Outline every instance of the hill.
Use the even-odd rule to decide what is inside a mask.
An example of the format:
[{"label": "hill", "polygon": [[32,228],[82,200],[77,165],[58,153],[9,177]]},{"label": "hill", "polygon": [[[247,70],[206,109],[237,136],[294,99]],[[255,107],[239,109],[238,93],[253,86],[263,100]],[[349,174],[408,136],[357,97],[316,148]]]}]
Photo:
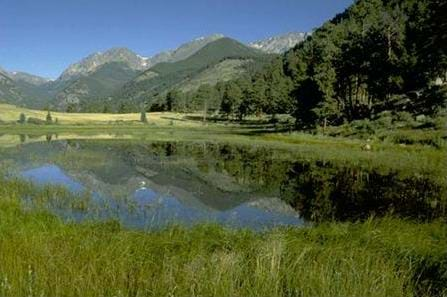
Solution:
[{"label": "hill", "polygon": [[[225,68],[227,79],[233,75],[228,76],[228,69],[236,69],[235,64],[242,68],[247,62],[262,63],[269,60],[269,56],[262,52],[247,46],[235,40],[228,38],[221,38],[207,45],[189,58],[173,63],[160,63],[152,67],[138,76],[133,80],[125,85],[122,89],[115,94],[114,98],[117,103],[124,103],[130,106],[138,106],[144,101],[148,104],[154,103],[155,97],[174,88],[191,89],[195,89],[199,81],[206,84],[214,84],[221,80],[219,70]],[[210,72],[210,69],[214,69],[213,75],[207,80],[203,74],[205,71]],[[233,65],[227,68],[231,63],[224,61],[233,59]],[[191,86],[187,83],[192,81],[196,86]],[[238,69],[235,73],[243,72]],[[222,62],[221,67],[216,65]]]}]

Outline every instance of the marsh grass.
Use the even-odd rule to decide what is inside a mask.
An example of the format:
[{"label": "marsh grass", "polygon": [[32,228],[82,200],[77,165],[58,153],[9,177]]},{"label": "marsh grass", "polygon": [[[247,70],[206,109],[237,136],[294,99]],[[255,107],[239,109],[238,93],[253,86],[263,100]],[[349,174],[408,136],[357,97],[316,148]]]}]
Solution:
[{"label": "marsh grass", "polygon": [[27,194],[43,202],[60,197],[67,200],[71,194],[58,187],[35,188],[32,184],[17,180],[2,180],[0,190],[0,296],[423,296],[447,294],[447,227],[445,222],[418,223],[390,218],[368,220],[362,223],[327,223],[308,228],[289,228],[258,232],[226,229],[212,225],[197,226],[193,228],[171,227],[156,231],[146,232],[123,229],[117,222],[88,222],[80,224],[66,223],[42,209],[24,210],[21,196]]},{"label": "marsh grass", "polygon": [[214,142],[272,148],[281,153],[286,158],[291,156],[308,160],[328,161],[341,164],[347,163],[351,165],[397,170],[411,174],[428,174],[438,176],[444,183],[447,172],[446,165],[447,159],[446,146],[437,147],[419,144],[401,146],[396,144],[373,140],[371,144],[371,151],[363,151],[362,147],[366,141],[355,139],[339,138],[301,133],[272,133],[251,135],[249,131],[239,128],[212,127],[191,129],[186,127],[159,127],[151,128],[126,126],[120,127],[95,125],[78,127],[72,126],[32,127],[0,127],[0,132],[4,128],[6,135],[0,135],[0,147],[21,146],[21,139],[18,134],[11,138],[11,133],[25,133],[29,136],[27,142],[43,142],[46,136],[41,133],[52,133],[57,135],[57,140],[124,140],[137,144],[142,144],[150,142],[174,141],[189,142]]}]

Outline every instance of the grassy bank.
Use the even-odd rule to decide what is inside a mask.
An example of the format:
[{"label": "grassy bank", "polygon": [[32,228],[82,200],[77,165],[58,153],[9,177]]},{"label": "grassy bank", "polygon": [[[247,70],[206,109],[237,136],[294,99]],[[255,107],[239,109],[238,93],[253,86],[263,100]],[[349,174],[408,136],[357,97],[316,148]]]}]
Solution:
[{"label": "grassy bank", "polygon": [[446,149],[425,145],[414,144],[405,146],[377,141],[370,142],[371,150],[367,152],[361,148],[365,145],[365,141],[356,139],[340,138],[302,133],[257,133],[255,129],[240,127],[208,126],[196,128],[142,125],[87,125],[80,126],[64,125],[47,125],[43,126],[23,125],[0,125],[0,148],[14,147],[23,144],[35,142],[47,142],[61,140],[124,140],[137,144],[141,144],[158,141],[173,142],[213,142],[269,148],[275,149],[286,158],[327,161],[342,164],[346,164],[368,168],[377,167],[386,170],[397,170],[411,174],[428,174],[439,177],[444,183],[447,175],[445,164],[447,158]]},{"label": "grassy bank", "polygon": [[423,296],[447,294],[447,226],[441,221],[421,224],[389,218],[381,219],[372,219],[362,223],[336,223],[319,225],[311,228],[299,228],[279,229],[262,233],[228,230],[215,226],[200,226],[190,229],[174,227],[148,233],[123,229],[116,222],[72,224],[66,223],[42,210],[24,210],[19,201],[25,192],[37,199],[48,200],[50,196],[61,195],[61,190],[55,188],[37,189],[18,181],[3,181],[0,187],[0,296],[287,296]]}]

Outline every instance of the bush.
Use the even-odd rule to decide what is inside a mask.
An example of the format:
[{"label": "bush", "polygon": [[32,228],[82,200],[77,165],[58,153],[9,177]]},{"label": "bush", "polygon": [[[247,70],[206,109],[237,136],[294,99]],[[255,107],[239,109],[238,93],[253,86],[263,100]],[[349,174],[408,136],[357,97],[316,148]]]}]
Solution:
[{"label": "bush", "polygon": [[408,112],[397,112],[394,118],[394,124],[397,128],[408,127],[414,127],[418,125],[416,121],[414,119],[412,115]]},{"label": "bush", "polygon": [[29,124],[40,125],[45,125],[47,122],[44,120],[36,118],[30,117],[29,117],[27,121]]},{"label": "bush", "polygon": [[387,111],[380,113],[374,123],[375,123],[378,128],[382,128],[389,129],[393,127],[393,118],[391,112]]},{"label": "bush", "polygon": [[26,115],[23,113],[21,113],[19,117],[19,118],[18,122],[22,124],[26,123]]},{"label": "bush", "polygon": [[363,135],[371,135],[375,134],[375,128],[373,123],[367,119],[363,120],[361,120],[353,121],[351,124],[354,129],[358,134]]}]

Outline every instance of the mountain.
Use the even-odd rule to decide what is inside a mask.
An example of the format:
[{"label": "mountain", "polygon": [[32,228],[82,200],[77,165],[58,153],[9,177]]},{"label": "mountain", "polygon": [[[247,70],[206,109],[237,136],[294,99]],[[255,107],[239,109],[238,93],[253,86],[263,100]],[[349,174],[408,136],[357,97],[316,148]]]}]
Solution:
[{"label": "mountain", "polygon": [[108,63],[119,62],[126,63],[132,70],[145,70],[158,63],[165,62],[176,62],[187,58],[209,43],[214,41],[223,37],[223,35],[215,34],[210,36],[198,38],[190,42],[184,44],[174,50],[169,50],[150,57],[143,57],[126,48],[113,48],[106,51],[104,53],[100,52],[92,54],[78,62],[71,65],[62,73],[59,79],[63,81],[79,77],[79,76],[86,75],[101,66]]},{"label": "mountain", "polygon": [[309,33],[292,32],[287,34],[282,35],[273,37],[266,39],[249,43],[249,46],[263,51],[269,53],[281,54],[292,48],[299,43],[305,40],[311,34]]},{"label": "mountain", "polygon": [[[181,87],[186,90],[191,89],[191,86],[187,86],[188,81],[195,81],[196,86],[199,87],[198,81],[205,83],[215,84],[220,79],[215,77],[220,75],[214,73],[213,81],[207,81],[203,79],[203,73],[219,69],[219,63],[222,69],[222,63],[228,64],[224,68],[240,66],[249,61],[260,61],[267,60],[268,56],[262,52],[247,46],[233,39],[224,37],[210,43],[188,58],[174,63],[160,63],[145,71],[123,87],[114,97],[118,101],[129,100],[128,103],[134,105],[151,98],[169,90],[175,87]],[[229,60],[234,60],[230,64]]]},{"label": "mountain", "polygon": [[[113,48],[103,53],[95,53],[68,67],[56,81],[48,85],[49,92],[52,99],[52,103],[56,108],[64,110],[70,105],[74,105],[91,100],[108,97],[128,82],[137,76],[141,71],[163,62],[176,62],[188,58],[211,42],[215,41],[223,37],[223,35],[215,34],[210,36],[198,38],[190,42],[183,44],[176,49],[160,53],[152,57],[143,57],[125,48]],[[78,105],[75,109],[79,109]]]},{"label": "mountain", "polygon": [[89,101],[95,103],[98,99],[115,98],[137,100],[149,94],[162,93],[175,86],[184,91],[194,91],[203,84],[213,85],[220,81],[226,81],[234,78],[244,73],[254,64],[260,65],[259,61],[268,57],[263,52],[252,48],[219,34],[214,34],[209,36],[197,38],[181,45],[177,49],[165,51],[151,57],[144,57],[126,48],[119,47],[92,54],[76,63],[71,65],[54,81],[22,72],[11,72],[2,71],[2,97],[10,103],[20,104],[32,108],[44,108],[50,105],[59,110],[65,110],[71,106],[78,110],[83,106],[89,105]]},{"label": "mountain", "polygon": [[69,84],[56,94],[54,105],[59,109],[64,110],[71,104],[78,104],[83,100],[92,100],[99,97],[106,97],[122,87],[127,82],[136,77],[139,72],[133,68],[128,64],[124,62],[110,62],[100,66],[93,71],[70,82]]},{"label": "mountain", "polygon": [[63,81],[74,79],[79,77],[83,75],[87,75],[95,70],[99,67],[105,64],[114,62],[125,63],[132,69],[137,70],[142,70],[147,68],[148,64],[148,58],[142,57],[138,55],[132,51],[126,48],[112,48],[103,53],[100,52],[90,55],[79,62],[71,65],[62,73],[58,80]]},{"label": "mountain", "polygon": [[10,78],[9,73],[4,70],[0,68],[0,102],[10,103],[15,104],[21,104],[22,100],[23,100],[23,96],[20,91],[15,82]]},{"label": "mountain", "polygon": [[183,44],[176,49],[162,52],[152,57],[148,58],[148,68],[159,63],[166,62],[177,62],[185,59],[189,57],[204,47],[208,44],[224,37],[224,35],[220,34],[214,34],[209,36],[197,38],[189,42]]},{"label": "mountain", "polygon": [[37,86],[42,85],[49,82],[50,80],[51,79],[41,77],[39,76],[23,72],[8,72],[9,77],[15,81],[16,82],[21,82]]}]

